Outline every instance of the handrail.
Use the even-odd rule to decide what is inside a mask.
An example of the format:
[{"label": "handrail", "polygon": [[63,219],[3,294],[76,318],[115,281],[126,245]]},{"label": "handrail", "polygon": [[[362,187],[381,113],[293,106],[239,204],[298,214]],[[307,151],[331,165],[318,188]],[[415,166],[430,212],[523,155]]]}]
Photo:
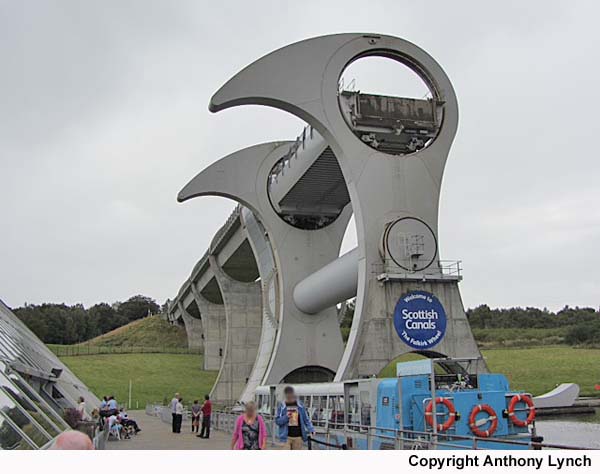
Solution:
[{"label": "handrail", "polygon": [[[388,428],[357,424],[344,425],[340,423],[337,428],[328,426],[323,431],[317,427],[316,435],[324,436],[328,441],[333,437],[342,437],[346,440],[356,436],[363,436],[369,439],[380,439],[394,444],[398,450],[402,442],[421,443],[428,448],[480,449],[480,443],[495,443],[538,450],[543,449],[556,449],[569,450],[590,449],[580,447],[537,441],[535,436],[529,441],[523,441],[490,437],[488,438],[442,433],[435,433],[428,431],[411,430]],[[232,433],[236,418],[239,414],[230,412],[214,411],[215,429]],[[352,449],[347,442],[341,444],[318,440],[311,437],[310,442],[337,449],[345,449],[341,447],[346,444],[346,449]],[[270,432],[271,438],[275,442],[275,425],[273,415],[261,414]],[[469,441],[471,445],[457,444],[456,441]]]},{"label": "handrail", "polygon": [[402,267],[389,258],[386,258],[385,262],[373,264],[372,269],[372,273],[376,275],[379,280],[400,278],[421,278],[434,279],[438,278],[445,279],[455,279],[460,280],[462,277],[462,260],[439,260],[431,265],[426,269],[414,272]]},{"label": "handrail", "polygon": [[308,440],[308,449],[311,450],[312,448],[312,443],[314,443],[328,447],[344,450],[345,450],[349,449],[346,443],[340,444],[342,445],[337,444],[329,443],[316,439],[311,436],[309,436],[307,440]]},{"label": "handrail", "polygon": [[306,146],[306,140],[313,137],[313,129],[311,125],[306,125],[303,129],[301,134],[297,137],[281,160],[278,161],[269,176],[269,183],[273,183],[280,176],[284,174],[285,167],[290,167],[292,158],[298,158],[298,149],[302,146],[303,150]]}]

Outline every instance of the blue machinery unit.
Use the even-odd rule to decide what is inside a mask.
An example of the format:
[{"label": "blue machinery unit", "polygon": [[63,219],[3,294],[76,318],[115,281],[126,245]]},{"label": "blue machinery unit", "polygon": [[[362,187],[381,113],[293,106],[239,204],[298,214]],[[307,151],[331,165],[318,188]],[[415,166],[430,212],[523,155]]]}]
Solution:
[{"label": "blue machinery unit", "polygon": [[[529,395],[511,391],[506,376],[499,374],[475,374],[469,369],[476,366],[476,359],[427,359],[397,364],[397,378],[351,380],[341,383],[296,385],[295,389],[300,401],[306,406],[317,432],[315,440],[352,449],[448,449],[474,448],[497,449],[529,449],[533,438],[538,443],[533,425],[535,411]],[[275,400],[282,400],[281,386],[259,387],[256,394],[260,410],[266,414],[275,406]]]}]

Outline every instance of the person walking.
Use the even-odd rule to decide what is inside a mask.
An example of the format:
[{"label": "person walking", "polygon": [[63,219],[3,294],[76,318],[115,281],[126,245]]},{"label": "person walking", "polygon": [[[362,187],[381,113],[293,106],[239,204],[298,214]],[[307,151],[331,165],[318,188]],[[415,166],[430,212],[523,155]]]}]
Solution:
[{"label": "person walking", "polygon": [[176,434],[176,406],[179,399],[179,393],[175,393],[174,397],[173,398],[170,403],[170,405],[172,416],[172,432]]},{"label": "person walking", "polygon": [[198,400],[195,400],[191,408],[192,420],[192,427],[191,425],[192,432],[197,434],[199,430],[201,410],[201,407]]},{"label": "person walking", "polygon": [[196,435],[200,438],[208,439],[210,436],[210,426],[212,410],[212,403],[210,399],[209,395],[205,395],[205,400],[201,407],[202,417],[202,425],[200,435]]},{"label": "person walking", "polygon": [[262,450],[266,449],[267,432],[265,423],[261,415],[257,414],[256,404],[252,401],[246,404],[244,413],[237,418],[232,438],[231,449],[244,450]]},{"label": "person walking", "polygon": [[309,434],[314,435],[314,429],[305,407],[297,398],[293,387],[287,386],[284,390],[285,399],[277,408],[275,421],[278,426],[279,436],[279,440],[286,445],[286,449],[295,450],[303,449],[303,443],[307,441]]},{"label": "person walking", "polygon": [[183,398],[179,397],[175,406],[175,433],[180,433],[181,431],[182,422],[183,416],[183,412],[184,408],[183,407],[182,399]]}]

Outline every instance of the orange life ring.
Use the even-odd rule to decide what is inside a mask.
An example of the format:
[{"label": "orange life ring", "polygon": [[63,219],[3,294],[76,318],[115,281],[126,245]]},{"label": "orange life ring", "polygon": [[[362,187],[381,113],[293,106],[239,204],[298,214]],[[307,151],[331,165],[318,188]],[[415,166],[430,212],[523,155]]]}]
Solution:
[{"label": "orange life ring", "polygon": [[[441,397],[435,397],[436,404],[443,404],[447,408],[448,412],[448,417],[446,421],[442,424],[437,424],[437,431],[442,432],[448,430],[455,422],[457,415],[455,407],[451,400],[447,398]],[[425,412],[425,418],[428,425],[433,426],[434,420],[433,411],[433,400],[430,400],[426,407]]]},{"label": "orange life ring", "polygon": [[[469,425],[472,431],[476,436],[486,438],[494,434],[498,426],[498,418],[496,413],[492,407],[486,404],[481,404],[474,407],[469,418]],[[477,415],[482,412],[486,412],[489,416],[485,419],[477,420]],[[490,423],[490,427],[486,430],[480,429],[478,425],[489,423]]]},{"label": "orange life ring", "polygon": [[[534,404],[532,398],[528,395],[522,394],[518,394],[513,396],[509,403],[508,408],[508,414],[509,418],[514,425],[520,427],[526,427],[534,422],[536,414]],[[524,402],[527,406],[528,414],[527,418],[523,420],[517,417],[515,411],[516,405],[520,402]]]}]

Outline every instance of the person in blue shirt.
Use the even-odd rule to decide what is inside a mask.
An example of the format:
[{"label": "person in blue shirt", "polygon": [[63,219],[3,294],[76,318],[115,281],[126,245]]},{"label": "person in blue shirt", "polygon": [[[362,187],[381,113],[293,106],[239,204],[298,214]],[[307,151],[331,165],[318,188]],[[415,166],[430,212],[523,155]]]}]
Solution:
[{"label": "person in blue shirt", "polygon": [[111,415],[110,412],[108,405],[108,398],[107,396],[103,396],[100,406],[99,410],[100,424],[104,424],[105,419]]},{"label": "person in blue shirt", "polygon": [[114,395],[109,397],[107,405],[107,408],[110,415],[117,415],[118,413],[118,404],[114,396]]},{"label": "person in blue shirt", "polygon": [[279,429],[279,440],[283,443],[285,443],[286,449],[295,450],[303,449],[303,443],[307,441],[309,435],[314,435],[314,429],[305,407],[297,398],[293,387],[287,386],[284,390],[285,399],[277,408],[275,421]]}]

